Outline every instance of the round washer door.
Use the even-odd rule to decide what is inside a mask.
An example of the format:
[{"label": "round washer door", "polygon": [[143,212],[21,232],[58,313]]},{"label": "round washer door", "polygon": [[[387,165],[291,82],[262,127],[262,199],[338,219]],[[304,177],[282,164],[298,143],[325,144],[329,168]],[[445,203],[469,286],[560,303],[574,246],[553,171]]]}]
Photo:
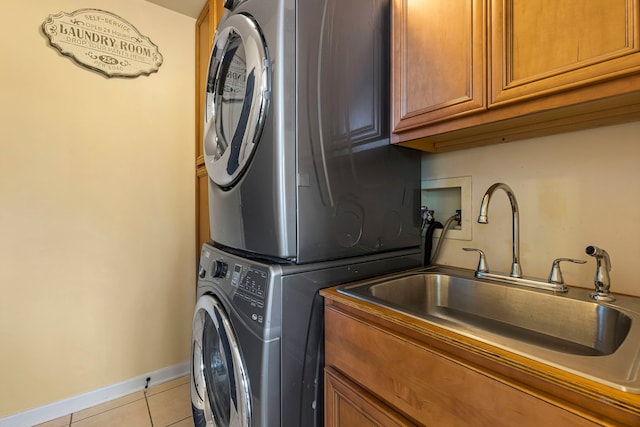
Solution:
[{"label": "round washer door", "polygon": [[211,426],[220,427],[242,427],[251,426],[251,397],[246,370],[235,335],[228,317],[218,300],[208,294],[197,300],[192,327],[191,398],[195,427]]},{"label": "round washer door", "polygon": [[267,47],[259,27],[252,17],[242,14],[236,14],[228,17],[217,30],[207,76],[205,100],[204,139],[204,151],[206,168],[212,181],[222,188],[228,189],[238,181],[247,168],[261,136],[269,106],[271,91],[271,73]]}]

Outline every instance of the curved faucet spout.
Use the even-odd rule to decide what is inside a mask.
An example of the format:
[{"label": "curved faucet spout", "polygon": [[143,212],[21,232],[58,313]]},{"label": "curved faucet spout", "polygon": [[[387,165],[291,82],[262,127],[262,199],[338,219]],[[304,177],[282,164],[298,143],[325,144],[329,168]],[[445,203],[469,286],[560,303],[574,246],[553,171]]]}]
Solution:
[{"label": "curved faucet spout", "polygon": [[510,276],[519,278],[522,277],[522,270],[519,261],[519,210],[515,194],[509,186],[503,183],[495,183],[486,191],[482,199],[479,216],[477,221],[481,224],[488,224],[488,211],[491,198],[494,192],[499,189],[503,190],[507,195],[511,204],[512,216],[512,248],[513,256]]}]

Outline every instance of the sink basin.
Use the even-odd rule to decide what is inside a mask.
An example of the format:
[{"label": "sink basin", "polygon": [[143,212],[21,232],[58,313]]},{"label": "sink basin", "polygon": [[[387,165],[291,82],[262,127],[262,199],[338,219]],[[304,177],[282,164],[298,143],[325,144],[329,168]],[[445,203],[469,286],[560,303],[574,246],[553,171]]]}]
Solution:
[{"label": "sink basin", "polygon": [[358,289],[365,292],[372,298],[403,309],[414,315],[436,317],[449,323],[479,328],[503,336],[521,340],[558,351],[574,354],[596,356],[611,354],[616,351],[629,333],[631,318],[615,308],[584,301],[557,297],[553,294],[529,292],[516,288],[508,288],[500,284],[487,283],[439,273],[421,273]]},{"label": "sink basin", "polygon": [[475,278],[472,271],[445,267],[436,267],[407,272],[355,284],[340,287],[339,292],[410,315],[452,331],[624,390],[640,393],[640,382],[638,378],[640,346],[640,305],[636,298],[620,296],[614,304],[597,303],[589,298],[589,289],[570,288],[566,295],[488,281]]}]

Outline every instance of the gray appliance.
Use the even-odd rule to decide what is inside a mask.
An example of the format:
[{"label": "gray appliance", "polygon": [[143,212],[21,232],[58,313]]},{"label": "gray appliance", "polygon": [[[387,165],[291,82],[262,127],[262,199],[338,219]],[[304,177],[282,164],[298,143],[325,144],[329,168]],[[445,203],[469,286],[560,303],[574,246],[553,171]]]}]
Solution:
[{"label": "gray appliance", "polygon": [[207,77],[204,152],[208,176],[211,241],[201,252],[196,308],[193,323],[191,393],[195,426],[279,427],[322,426],[323,311],[318,289],[420,266],[419,195],[420,153],[389,145],[389,54],[390,0],[226,0],[226,12],[217,28]]},{"label": "gray appliance", "polygon": [[330,261],[307,265],[269,263],[239,257],[205,244],[201,253],[197,291],[198,296],[193,323],[191,393],[194,422],[197,427],[212,426],[259,427],[263,426],[318,427],[323,425],[322,375],[323,365],[323,304],[317,290],[325,287],[419,266],[420,252],[413,250],[396,251],[394,256],[375,254],[346,260]]},{"label": "gray appliance", "polygon": [[204,151],[209,180],[209,209],[212,241],[231,250],[302,264],[419,246],[420,237],[418,216],[419,204],[420,155],[415,151],[389,145],[389,48],[390,0],[227,0],[226,11],[216,32],[206,83]]}]

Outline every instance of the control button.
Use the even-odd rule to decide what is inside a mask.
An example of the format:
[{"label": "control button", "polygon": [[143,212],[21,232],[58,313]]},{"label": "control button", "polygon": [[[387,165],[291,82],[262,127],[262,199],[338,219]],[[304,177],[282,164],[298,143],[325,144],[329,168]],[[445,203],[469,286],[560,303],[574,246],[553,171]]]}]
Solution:
[{"label": "control button", "polygon": [[204,279],[206,276],[206,270],[201,266],[199,266],[199,269],[198,274],[199,278]]},{"label": "control button", "polygon": [[236,264],[233,269],[232,277],[231,282],[233,286],[238,287],[240,280],[241,271],[242,267],[238,264]]},{"label": "control button", "polygon": [[240,293],[236,293],[237,297],[248,302],[250,301],[250,299],[247,295]]},{"label": "control button", "polygon": [[256,321],[258,318],[257,314],[253,313],[251,317],[253,321]]},{"label": "control button", "polygon": [[221,278],[225,277],[228,269],[228,264],[222,261],[217,260],[212,262],[212,271],[211,273],[212,277],[217,278]]}]

